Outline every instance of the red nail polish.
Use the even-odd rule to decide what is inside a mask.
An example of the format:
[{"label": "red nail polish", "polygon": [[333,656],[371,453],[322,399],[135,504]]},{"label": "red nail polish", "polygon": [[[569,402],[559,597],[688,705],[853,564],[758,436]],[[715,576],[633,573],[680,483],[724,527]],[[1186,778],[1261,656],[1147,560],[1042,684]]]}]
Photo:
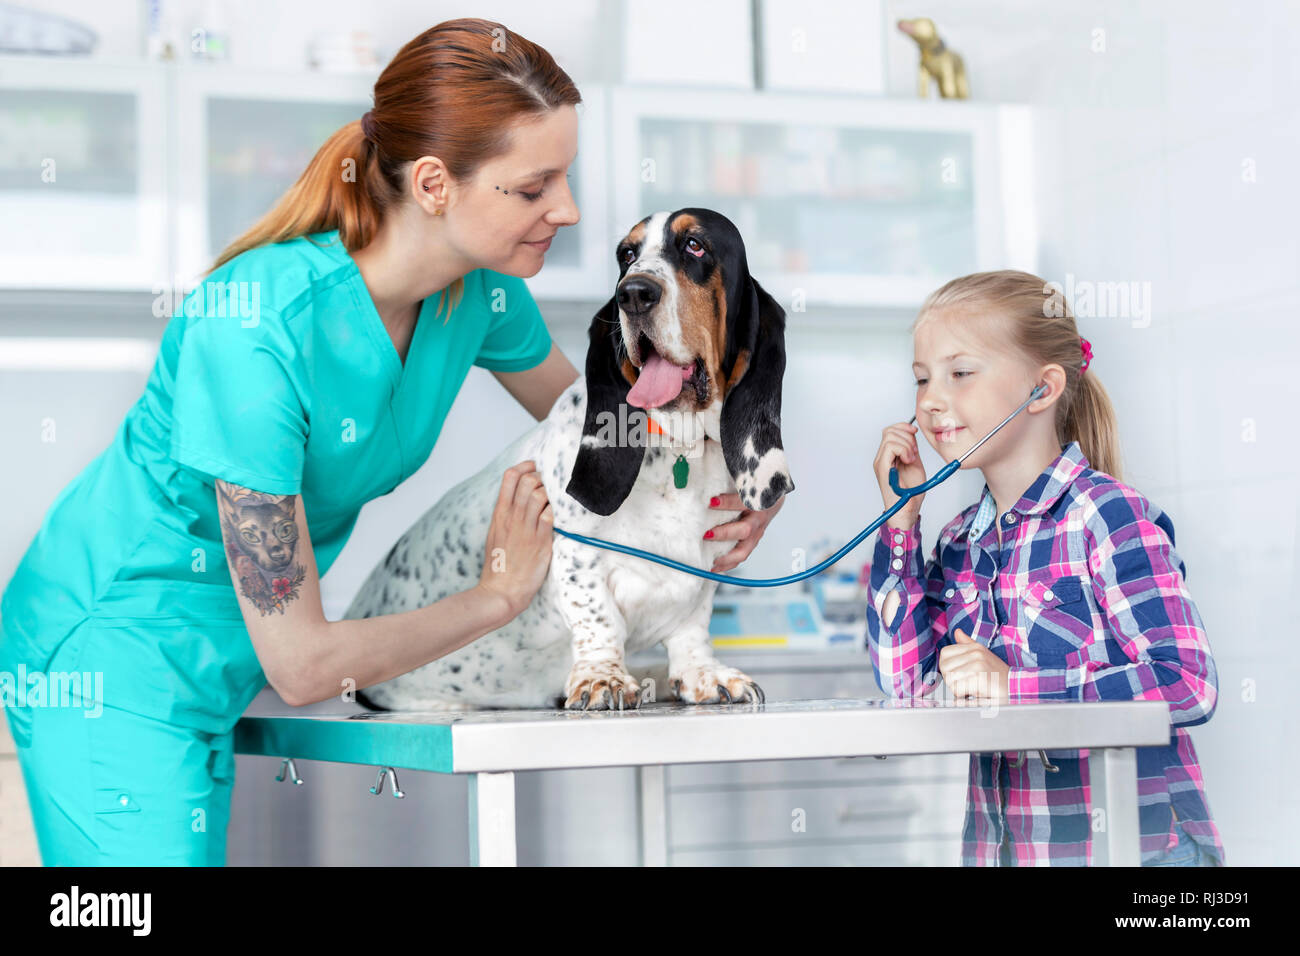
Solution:
[{"label": "red nail polish", "polygon": [[714,531],[710,530],[705,533],[704,537],[707,538],[712,538],[713,536],[713,532]]},{"label": "red nail polish", "polygon": [[718,497],[712,497],[710,500],[710,506],[716,506],[719,504],[720,498]]}]

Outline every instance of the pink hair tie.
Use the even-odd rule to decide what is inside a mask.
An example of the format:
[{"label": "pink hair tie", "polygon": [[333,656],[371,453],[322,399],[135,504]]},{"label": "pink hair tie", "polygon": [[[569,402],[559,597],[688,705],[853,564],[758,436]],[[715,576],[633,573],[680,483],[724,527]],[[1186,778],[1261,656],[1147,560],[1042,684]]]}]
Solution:
[{"label": "pink hair tie", "polygon": [[1079,373],[1083,374],[1087,369],[1093,356],[1091,345],[1089,341],[1081,336],[1079,340],[1083,356],[1083,362]]}]

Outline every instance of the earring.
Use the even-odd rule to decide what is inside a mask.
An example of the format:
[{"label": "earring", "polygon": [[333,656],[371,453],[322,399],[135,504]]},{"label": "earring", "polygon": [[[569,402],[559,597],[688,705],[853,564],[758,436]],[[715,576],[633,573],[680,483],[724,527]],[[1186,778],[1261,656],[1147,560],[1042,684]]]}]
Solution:
[{"label": "earring", "polygon": [[444,213],[442,209],[438,209],[435,211],[435,215],[440,216]]}]

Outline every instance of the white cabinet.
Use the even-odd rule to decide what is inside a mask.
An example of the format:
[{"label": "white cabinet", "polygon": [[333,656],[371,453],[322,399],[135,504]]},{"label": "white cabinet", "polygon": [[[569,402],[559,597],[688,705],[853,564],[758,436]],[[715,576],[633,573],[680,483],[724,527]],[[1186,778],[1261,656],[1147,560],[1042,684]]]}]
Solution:
[{"label": "white cabinet", "polygon": [[[0,256],[0,288],[160,290],[187,290],[199,281],[222,249],[272,207],[305,169],[318,148],[335,130],[369,110],[377,72],[345,74],[251,72],[201,64],[135,64],[0,57]],[[611,296],[616,273],[607,197],[607,103],[602,87],[584,88],[580,111],[578,156],[570,180],[582,219],[559,231],[540,272],[526,281],[537,298],[593,300]]]},{"label": "white cabinet", "polygon": [[166,281],[168,236],[166,83],[163,70],[155,65],[108,65],[14,56],[0,60],[0,286],[39,289],[149,289]]},{"label": "white cabinet", "polygon": [[[582,87],[578,155],[570,181],[582,219],[559,231],[541,271],[527,282],[541,300],[602,301],[612,295],[617,273],[612,247],[634,224],[653,211],[690,206],[712,207],[735,221],[745,239],[750,271],[786,306],[913,307],[940,283],[958,274],[1007,266],[1033,270],[1036,241],[1030,153],[1033,129],[1027,108],[965,102],[919,102],[843,94],[786,94],[687,87],[605,87],[589,82]],[[0,287],[158,290],[194,284],[219,252],[281,198],[328,136],[369,109],[376,72],[360,74],[260,73],[203,64],[134,64],[0,56]]]},{"label": "white cabinet", "polygon": [[[706,90],[614,88],[611,93],[611,173],[617,218],[625,229],[652,211],[697,206],[715,209],[735,222],[746,242],[749,270],[778,301],[843,306],[914,307],[931,291],[953,276],[1006,266],[1009,253],[1022,254],[1013,238],[1032,228],[1032,196],[1022,181],[1003,188],[1005,169],[1026,166],[1030,132],[1026,108],[972,103],[909,102],[845,94],[797,95]],[[1022,256],[1016,267],[1032,268]]]},{"label": "white cabinet", "polygon": [[[968,754],[921,755],[672,765],[665,768],[667,819],[667,860],[670,865],[784,865],[959,866],[969,763]],[[769,699],[881,698],[866,652],[830,651],[804,654],[718,652],[719,659],[741,669],[759,683]]]},{"label": "white cabinet", "polygon": [[581,218],[577,224],[560,229],[546,255],[542,270],[526,281],[534,297],[541,299],[601,300],[612,297],[617,276],[614,247],[623,233],[612,228],[608,208],[608,138],[607,99],[604,88],[594,84],[584,84],[580,89],[583,101],[579,108],[579,140],[577,157],[571,171],[569,184]]},{"label": "white cabinet", "polygon": [[176,135],[176,266],[178,283],[196,283],[222,249],[268,211],[298,178],[321,145],[344,124],[358,119],[370,107],[373,85],[378,73],[301,75],[227,70],[186,64],[175,69],[174,131]]}]

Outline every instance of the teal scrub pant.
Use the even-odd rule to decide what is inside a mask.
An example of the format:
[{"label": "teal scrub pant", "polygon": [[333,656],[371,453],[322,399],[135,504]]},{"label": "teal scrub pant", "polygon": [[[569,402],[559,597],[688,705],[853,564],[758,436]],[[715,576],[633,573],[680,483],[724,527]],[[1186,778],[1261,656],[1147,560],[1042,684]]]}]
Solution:
[{"label": "teal scrub pant", "polygon": [[[16,748],[44,866],[223,866],[235,771],[233,732],[217,735],[179,726],[104,705],[95,717],[88,708],[71,706],[31,706],[29,745]],[[77,636],[74,632],[50,661],[48,672],[60,671],[64,660],[76,662]]]}]

